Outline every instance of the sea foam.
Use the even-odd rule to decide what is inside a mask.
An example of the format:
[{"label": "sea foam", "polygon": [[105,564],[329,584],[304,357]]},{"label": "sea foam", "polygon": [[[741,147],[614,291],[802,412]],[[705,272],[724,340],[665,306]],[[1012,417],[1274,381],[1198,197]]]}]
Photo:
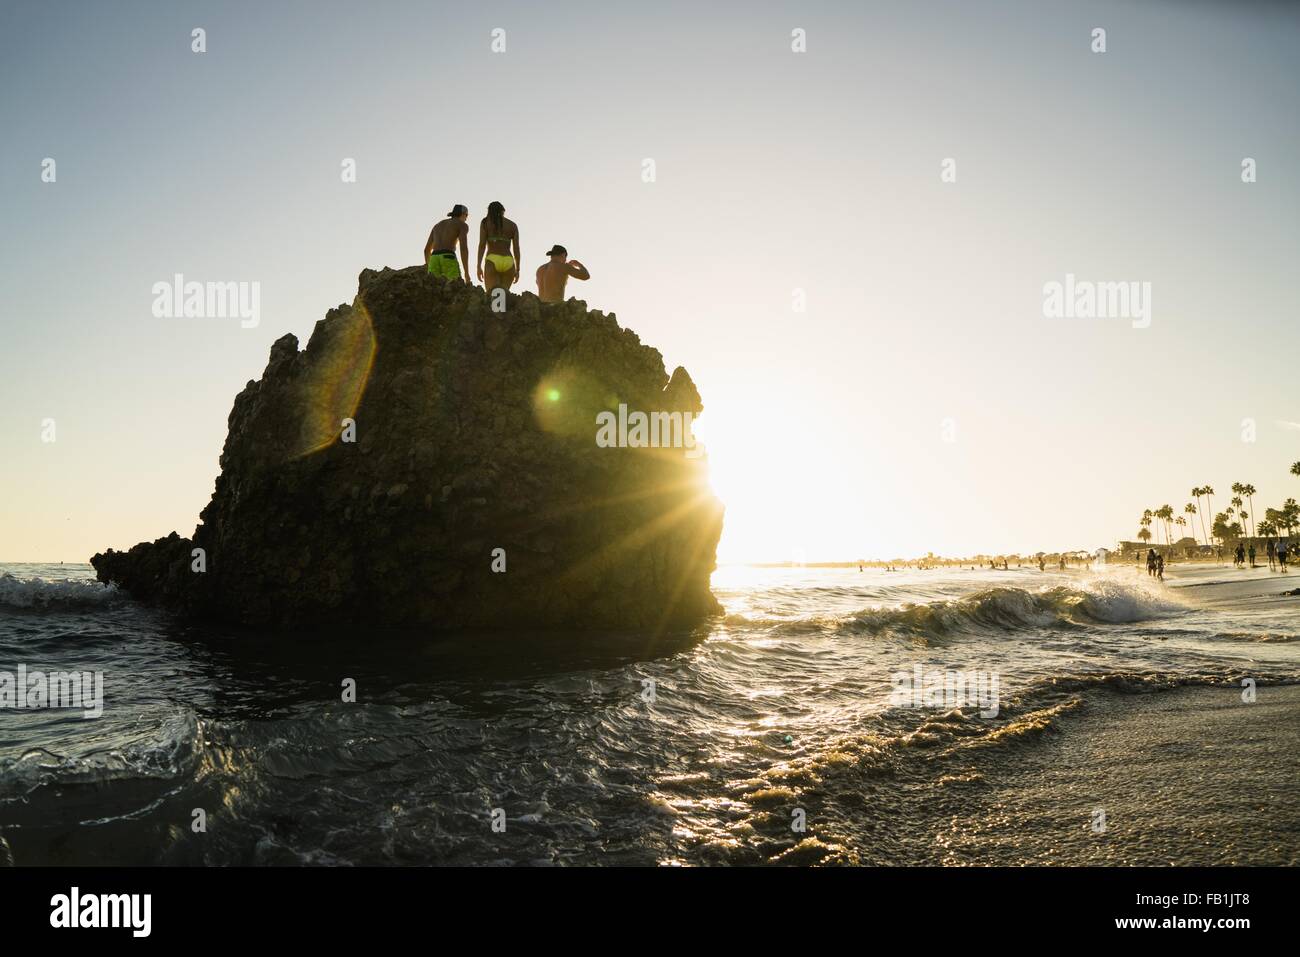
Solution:
[{"label": "sea foam", "polygon": [[37,577],[23,580],[5,572],[0,575],[0,608],[35,609],[39,610],[57,607],[100,606],[120,598],[121,594],[115,586],[86,579],[44,579]]}]

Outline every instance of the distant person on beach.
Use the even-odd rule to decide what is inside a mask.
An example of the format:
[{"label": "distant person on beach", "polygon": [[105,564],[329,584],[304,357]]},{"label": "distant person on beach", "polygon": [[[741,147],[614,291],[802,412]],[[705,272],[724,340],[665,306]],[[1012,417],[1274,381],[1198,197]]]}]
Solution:
[{"label": "distant person on beach", "polygon": [[[470,282],[469,277],[467,235],[468,208],[461,204],[456,204],[445,218],[434,225],[426,242],[424,256],[429,274],[451,280],[463,278],[466,283]],[[460,252],[461,262],[464,268],[463,276],[456,263],[455,248],[458,244]]]},{"label": "distant person on beach", "polygon": [[1254,568],[1257,567],[1256,562],[1257,553],[1253,542],[1248,549],[1248,555],[1250,568]]},{"label": "distant person on beach", "polygon": [[1157,556],[1156,565],[1156,575],[1159,581],[1163,581],[1165,562],[1164,556],[1162,554]]},{"label": "distant person on beach", "polygon": [[570,277],[584,281],[590,278],[590,274],[583,264],[576,260],[569,260],[566,248],[556,243],[547,253],[549,260],[537,269],[536,276],[539,297],[542,302],[555,303],[563,301],[567,281]]},{"label": "distant person on beach", "polygon": [[477,256],[477,272],[479,280],[484,282],[487,292],[499,287],[507,289],[519,279],[520,259],[520,240],[518,226],[504,216],[505,207],[498,201],[493,201],[480,225],[480,235]]},{"label": "distant person on beach", "polygon": [[1243,545],[1239,543],[1236,548],[1234,558],[1234,566],[1240,568],[1245,563],[1245,554]]},{"label": "distant person on beach", "polygon": [[1287,573],[1287,564],[1289,553],[1287,544],[1283,542],[1278,545],[1276,552],[1281,573]]},{"label": "distant person on beach", "polygon": [[1148,575],[1153,577],[1155,573],[1157,555],[1154,549],[1149,549],[1147,555],[1147,569]]},{"label": "distant person on beach", "polygon": [[1270,570],[1275,570],[1277,554],[1274,542],[1270,539],[1267,543],[1266,548],[1266,553]]}]

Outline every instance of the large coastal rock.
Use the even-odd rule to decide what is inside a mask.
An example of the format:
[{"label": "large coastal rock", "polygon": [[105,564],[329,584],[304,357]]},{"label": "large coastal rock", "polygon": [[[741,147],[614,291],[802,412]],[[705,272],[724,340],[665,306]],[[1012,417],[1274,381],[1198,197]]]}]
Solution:
[{"label": "large coastal rock", "polygon": [[275,342],[262,380],[250,382],[234,402],[214,493],[191,539],[172,536],[91,558],[100,581],[115,582],[133,595],[198,617],[274,627],[375,625],[443,628],[680,628],[719,611],[708,586],[723,518],[698,447],[606,447],[616,428],[597,441],[599,413],[680,412],[689,446],[689,419],[703,411],[699,394],[683,368],[667,376],[661,355],[614,319],[575,300],[547,306],[530,293],[509,296],[505,313],[494,313],[483,290],[433,278],[417,268],[361,272],[357,298],[319,321],[304,351],[291,334]]}]

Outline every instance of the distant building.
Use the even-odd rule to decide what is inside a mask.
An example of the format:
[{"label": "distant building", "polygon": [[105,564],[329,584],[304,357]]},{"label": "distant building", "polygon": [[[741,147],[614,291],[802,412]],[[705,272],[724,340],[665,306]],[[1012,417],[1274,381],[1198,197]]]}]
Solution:
[{"label": "distant building", "polygon": [[1137,541],[1120,541],[1115,550],[1121,558],[1130,560],[1135,559],[1140,555],[1144,555],[1149,548],[1156,547],[1154,544]]}]

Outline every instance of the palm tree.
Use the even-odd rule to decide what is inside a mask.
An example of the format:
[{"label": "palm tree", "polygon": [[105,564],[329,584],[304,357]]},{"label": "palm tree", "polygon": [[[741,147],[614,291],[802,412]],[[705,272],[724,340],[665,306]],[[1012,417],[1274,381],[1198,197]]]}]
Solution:
[{"label": "palm tree", "polygon": [[1164,528],[1166,543],[1167,546],[1171,544],[1171,536],[1170,523],[1173,517],[1173,507],[1169,504],[1165,504],[1158,509],[1155,513],[1156,517],[1160,518]]},{"label": "palm tree", "polygon": [[[1207,495],[1213,490],[1208,486],[1203,486],[1195,489],[1193,491],[1201,518],[1202,529],[1205,536],[1207,545],[1211,544],[1213,539],[1212,529],[1207,526],[1207,521],[1205,517],[1208,514],[1212,514],[1212,507]],[[1206,506],[1204,509],[1200,509],[1202,495],[1207,496]]]},{"label": "palm tree", "polygon": [[1300,476],[1300,461],[1296,461],[1298,462],[1293,463],[1290,469],[1290,473],[1293,475]]},{"label": "palm tree", "polygon": [[1251,485],[1239,482],[1232,485],[1232,490],[1236,495],[1245,499],[1249,506],[1250,512],[1249,519],[1250,517],[1251,538],[1257,534],[1253,517],[1253,501],[1252,496],[1258,491]]},{"label": "palm tree", "polygon": [[[1186,527],[1187,521],[1183,516],[1179,515],[1174,519],[1174,523],[1182,529]],[[1180,531],[1180,542],[1184,536],[1185,537]]]},{"label": "palm tree", "polygon": [[1144,522],[1136,536],[1145,544],[1148,543],[1151,537],[1151,533],[1146,526],[1148,523]]},{"label": "palm tree", "polygon": [[[1195,523],[1196,517],[1199,513],[1198,506],[1192,503],[1186,503],[1184,510],[1184,514],[1192,516],[1190,520],[1193,537],[1195,537]],[[1202,522],[1204,533],[1204,522]],[[1197,490],[1193,490],[1194,494]]]},{"label": "palm tree", "polygon": [[[1213,487],[1207,484],[1206,486],[1202,487],[1201,492],[1206,496],[1207,502],[1207,506],[1204,514],[1213,514],[1212,503],[1212,497],[1214,493]],[[1202,519],[1203,525],[1204,523],[1204,519]]]},{"label": "palm tree", "polygon": [[1292,530],[1297,524],[1300,524],[1300,505],[1295,498],[1287,498],[1283,505],[1282,511],[1289,538],[1291,536]]}]

